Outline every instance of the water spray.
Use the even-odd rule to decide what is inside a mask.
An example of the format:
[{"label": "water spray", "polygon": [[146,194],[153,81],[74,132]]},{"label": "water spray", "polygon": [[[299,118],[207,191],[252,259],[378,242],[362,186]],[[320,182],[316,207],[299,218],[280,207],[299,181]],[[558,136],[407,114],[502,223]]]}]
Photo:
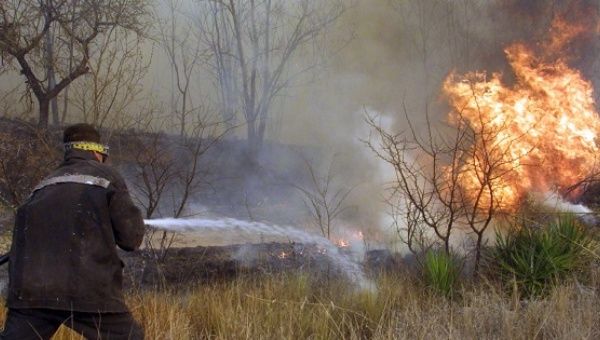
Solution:
[{"label": "water spray", "polygon": [[538,194],[538,199],[544,206],[552,209],[559,212],[573,215],[580,219],[584,223],[591,226],[596,225],[597,220],[595,212],[582,204],[574,204],[569,202],[563,198],[556,192],[547,192],[543,194]]},{"label": "water spray", "polygon": [[253,233],[286,238],[308,244],[313,244],[325,250],[324,253],[346,276],[350,281],[362,290],[373,290],[374,285],[365,275],[360,265],[352,260],[347,256],[341,253],[336,245],[326,238],[321,236],[309,233],[290,226],[285,226],[275,225],[259,222],[252,222],[230,218],[208,219],[210,218],[187,219],[166,218],[162,219],[148,219],[143,222],[149,226],[158,229],[175,232],[182,231],[198,231],[202,230]]}]

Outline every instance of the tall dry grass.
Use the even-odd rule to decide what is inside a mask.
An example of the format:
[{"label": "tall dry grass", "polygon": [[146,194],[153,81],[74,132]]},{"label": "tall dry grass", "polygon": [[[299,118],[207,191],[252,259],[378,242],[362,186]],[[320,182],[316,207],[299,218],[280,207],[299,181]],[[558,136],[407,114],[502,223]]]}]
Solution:
[{"label": "tall dry grass", "polygon": [[[549,339],[600,339],[600,300],[597,295],[595,282],[586,288],[574,281],[557,287],[546,298],[526,301],[521,300],[483,281],[461,288],[453,301],[432,293],[417,280],[408,275],[383,275],[377,278],[377,292],[357,292],[340,282],[313,282],[305,275],[280,276],[253,279],[241,278],[232,282],[200,286],[185,292],[148,292],[131,294],[128,302],[136,318],[143,324],[148,339]],[[53,339],[81,339],[77,335],[64,328]]]}]

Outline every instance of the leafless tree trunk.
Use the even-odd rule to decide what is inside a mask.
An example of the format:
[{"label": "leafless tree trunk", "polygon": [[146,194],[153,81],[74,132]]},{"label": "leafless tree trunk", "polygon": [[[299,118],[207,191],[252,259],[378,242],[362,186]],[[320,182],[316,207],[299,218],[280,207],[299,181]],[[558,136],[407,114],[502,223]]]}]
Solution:
[{"label": "leafless tree trunk", "polygon": [[[183,14],[185,10],[183,3],[179,0],[165,0],[169,13],[168,17],[160,22],[159,28],[160,32],[160,37],[159,42],[168,59],[169,64],[172,76],[171,101],[171,110],[175,114],[179,121],[179,136],[185,136],[190,115],[199,109],[194,104],[191,94],[192,75],[204,57],[204,53],[201,49],[200,42],[196,37],[191,23],[188,17]],[[161,21],[160,15],[156,15]]]},{"label": "leafless tree trunk", "polygon": [[[46,92],[51,92],[56,85],[56,77],[54,67],[55,63],[54,58],[54,33],[52,30],[48,30],[45,37],[45,42],[44,49],[46,70],[47,84]],[[58,124],[58,109],[57,98],[55,97],[50,100],[50,107],[52,112],[53,124],[56,125]]]},{"label": "leafless tree trunk", "polygon": [[[344,9],[342,2],[336,0],[328,2],[309,0],[302,0],[292,3],[279,0],[251,1],[229,0],[218,0],[208,4],[208,16],[200,26],[203,35],[212,52],[213,64],[211,71],[215,74],[220,90],[223,94],[221,107],[227,115],[231,115],[231,103],[225,91],[240,90],[241,101],[239,104],[246,126],[249,159],[254,161],[264,141],[271,110],[275,98],[297,78],[313,65],[305,66],[295,70],[291,65],[297,52],[303,48],[325,31],[340,17]],[[233,86],[228,81],[236,81]]]},{"label": "leafless tree trunk", "polygon": [[201,40],[208,48],[212,57],[208,61],[209,70],[213,77],[213,82],[218,91],[219,107],[223,121],[230,127],[236,125],[236,116],[239,106],[241,92],[239,88],[239,81],[236,69],[236,56],[232,29],[227,20],[228,13],[225,8],[217,2],[209,2],[206,6],[206,12],[205,17],[198,18],[200,35]]}]

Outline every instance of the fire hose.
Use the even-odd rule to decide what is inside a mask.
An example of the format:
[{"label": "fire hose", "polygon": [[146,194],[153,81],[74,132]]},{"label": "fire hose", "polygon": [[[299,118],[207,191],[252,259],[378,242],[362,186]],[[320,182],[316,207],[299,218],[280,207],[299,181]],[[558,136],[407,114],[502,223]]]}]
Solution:
[{"label": "fire hose", "polygon": [[1,256],[0,257],[0,266],[3,265],[9,261],[9,253],[5,254]]}]

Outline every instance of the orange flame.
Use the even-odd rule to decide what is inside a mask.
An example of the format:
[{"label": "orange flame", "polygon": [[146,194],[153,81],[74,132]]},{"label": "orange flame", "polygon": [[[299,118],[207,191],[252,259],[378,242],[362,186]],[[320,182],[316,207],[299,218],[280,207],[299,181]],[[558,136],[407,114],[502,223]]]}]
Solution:
[{"label": "orange flame", "polygon": [[[597,137],[600,130],[600,122],[593,97],[593,89],[591,83],[583,78],[580,72],[569,67],[564,59],[558,58],[548,61],[523,44],[515,43],[504,50],[515,77],[515,83],[512,87],[501,82],[501,74],[495,72],[488,80],[485,73],[472,72],[460,77],[453,73],[448,76],[443,85],[443,90],[452,107],[451,122],[461,118],[475,131],[491,131],[489,145],[493,145],[500,164],[507,173],[494,179],[494,195],[505,209],[516,206],[527,192],[569,188],[592,173],[596,166],[596,156],[598,152]],[[554,35],[546,43],[546,56],[556,56],[560,48],[583,30],[580,26],[569,26],[557,19],[551,31]],[[471,158],[467,162],[459,179],[462,188],[472,189],[481,184],[480,177],[481,161],[476,150],[469,152]]]},{"label": "orange flame", "polygon": [[342,239],[340,239],[335,242],[337,246],[341,248],[348,247],[350,245],[349,241]]},{"label": "orange flame", "polygon": [[362,242],[364,238],[363,232],[361,231],[352,231],[349,236],[346,237],[348,238],[340,238],[334,241],[335,244],[340,248],[345,248],[350,246],[354,244],[356,244],[356,242]]}]

